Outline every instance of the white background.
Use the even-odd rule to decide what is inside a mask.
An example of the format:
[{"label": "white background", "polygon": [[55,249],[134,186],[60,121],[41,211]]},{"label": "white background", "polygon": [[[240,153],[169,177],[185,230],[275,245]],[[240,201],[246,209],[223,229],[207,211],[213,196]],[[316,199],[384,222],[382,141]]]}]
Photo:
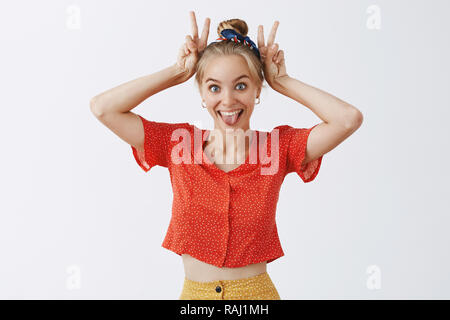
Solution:
[{"label": "white background", "polygon": [[[285,52],[287,71],[290,76],[328,92],[357,107],[364,115],[364,123],[353,135],[325,156],[319,173],[314,181],[306,184],[295,174],[288,174],[281,189],[277,213],[278,230],[285,255],[267,266],[282,299],[450,299],[449,200],[448,190],[449,166],[448,146],[450,107],[449,55],[450,3],[446,1],[359,1],[227,1],[225,6],[221,1],[3,1],[0,7],[1,53],[0,65],[1,105],[0,299],[179,299],[185,274],[180,256],[161,247],[170,220],[172,195],[168,169],[154,166],[147,174],[135,163],[130,146],[95,119],[89,108],[90,99],[101,92],[133,79],[156,72],[174,63],[179,49],[190,32],[189,10],[195,10],[200,33],[206,16],[211,18],[210,43],[217,38],[216,27],[221,20],[240,18],[248,22],[250,38],[256,42],[258,24],[264,25],[266,41],[274,20],[280,21],[276,41]],[[150,120],[167,122],[188,122],[204,128],[213,129],[213,122],[202,103],[192,78],[187,82],[154,95],[132,110]],[[282,123],[297,127],[310,127],[322,121],[310,109],[268,88],[264,89],[251,121],[251,129],[269,130]],[[379,20],[369,8],[373,5],[380,10]],[[375,18],[381,29],[370,28]]]}]

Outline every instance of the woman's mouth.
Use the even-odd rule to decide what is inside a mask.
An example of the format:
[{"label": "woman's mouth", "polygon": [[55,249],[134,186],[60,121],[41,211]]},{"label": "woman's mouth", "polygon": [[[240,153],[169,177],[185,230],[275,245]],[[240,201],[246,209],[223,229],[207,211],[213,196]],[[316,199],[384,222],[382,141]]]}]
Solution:
[{"label": "woman's mouth", "polygon": [[232,126],[236,124],[239,121],[244,110],[242,109],[232,112],[218,111],[218,113],[223,122],[225,122],[227,125]]}]

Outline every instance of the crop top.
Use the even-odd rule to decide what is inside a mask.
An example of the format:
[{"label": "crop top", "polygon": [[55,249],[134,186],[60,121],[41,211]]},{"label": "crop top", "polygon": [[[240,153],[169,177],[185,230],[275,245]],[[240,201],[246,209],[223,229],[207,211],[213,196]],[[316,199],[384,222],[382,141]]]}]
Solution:
[{"label": "crop top", "polygon": [[[181,255],[186,253],[199,260],[218,267],[236,268],[265,261],[269,263],[284,255],[278,235],[275,216],[281,184],[288,173],[296,172],[305,183],[314,180],[320,168],[323,156],[302,166],[309,134],[316,125],[310,128],[294,128],[288,125],[277,126],[270,132],[251,130],[251,148],[245,161],[239,167],[227,172],[220,169],[204,154],[203,145],[211,131],[198,128],[188,123],[169,123],[150,121],[140,116],[145,134],[144,147],[139,150],[131,146],[133,155],[139,166],[146,172],[156,165],[168,168],[173,192],[172,215],[162,247]],[[278,155],[268,162],[273,147],[275,152],[278,145]],[[277,133],[279,143],[272,145],[275,140]]]}]

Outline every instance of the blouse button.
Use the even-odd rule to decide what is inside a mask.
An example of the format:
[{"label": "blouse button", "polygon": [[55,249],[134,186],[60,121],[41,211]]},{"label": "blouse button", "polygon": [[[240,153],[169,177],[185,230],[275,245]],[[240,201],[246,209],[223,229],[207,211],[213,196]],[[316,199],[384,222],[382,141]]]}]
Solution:
[{"label": "blouse button", "polygon": [[216,292],[220,293],[221,291],[221,287],[219,286],[216,287]]}]

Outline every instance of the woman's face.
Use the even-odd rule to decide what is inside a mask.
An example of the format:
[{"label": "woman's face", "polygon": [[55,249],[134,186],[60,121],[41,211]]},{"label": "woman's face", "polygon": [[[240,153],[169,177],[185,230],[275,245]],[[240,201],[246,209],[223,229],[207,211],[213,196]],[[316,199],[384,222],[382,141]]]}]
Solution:
[{"label": "woman's face", "polygon": [[[211,58],[206,65],[203,81],[201,87],[201,94],[208,111],[214,119],[215,129],[242,129],[245,133],[249,128],[250,118],[254,108],[255,100],[259,96],[261,89],[257,85],[250,77],[250,71],[244,58],[236,54],[231,56],[223,56]],[[239,113],[227,115],[222,112],[232,112],[239,111]]]}]

